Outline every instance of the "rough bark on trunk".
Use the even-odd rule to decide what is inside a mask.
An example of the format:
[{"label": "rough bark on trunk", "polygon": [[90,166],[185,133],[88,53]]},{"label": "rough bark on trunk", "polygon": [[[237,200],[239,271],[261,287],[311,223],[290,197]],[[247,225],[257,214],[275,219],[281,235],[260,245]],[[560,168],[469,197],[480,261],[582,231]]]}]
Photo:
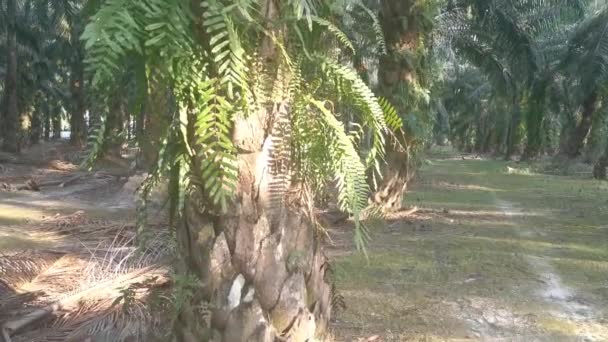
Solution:
[{"label": "rough bark on trunk", "polygon": [[606,180],[607,178],[607,170],[606,170],[608,166],[608,143],[607,143],[603,154],[596,162],[594,166],[593,173],[594,178],[602,180]]},{"label": "rough bark on trunk", "polygon": [[402,207],[402,198],[407,189],[408,183],[414,175],[414,168],[410,163],[410,157],[407,150],[394,148],[386,155],[386,165],[383,170],[383,179],[378,191],[375,192],[372,197],[372,202],[381,208],[385,211],[399,211]]},{"label": "rough bark on trunk", "polygon": [[[203,208],[203,193],[197,188],[192,190],[187,197],[184,216],[177,231],[178,242],[183,255],[185,269],[197,276],[201,285],[182,309],[175,323],[174,330],[176,340],[189,342],[210,340],[227,342],[288,340],[293,341],[310,341],[326,331],[331,312],[332,289],[327,280],[329,268],[313,224],[300,199],[302,187],[284,182],[286,173],[276,174],[270,164],[273,159],[273,142],[276,137],[277,118],[290,115],[288,106],[285,102],[275,104],[274,108],[234,119],[233,141],[238,151],[237,157],[239,174],[235,197],[225,214],[214,214]],[[260,55],[270,60],[274,55],[274,50],[267,41],[262,47]],[[276,10],[272,1],[267,1],[266,15],[272,19]]]},{"label": "rough bark on trunk", "polygon": [[[405,0],[381,0],[380,21],[385,37],[388,53],[380,58],[378,77],[380,93],[395,104],[400,102],[395,99],[409,95],[397,93],[399,88],[406,89],[414,85],[417,80],[416,71],[412,62],[414,55],[418,48],[420,38],[415,15],[415,1]],[[371,200],[380,207],[386,210],[397,210],[401,209],[402,196],[407,188],[407,184],[411,175],[408,152],[396,146],[409,147],[404,139],[406,134],[398,134],[399,144],[387,142],[387,163],[383,171],[383,180],[378,189],[372,196]],[[408,109],[397,106],[397,110],[402,114]]]},{"label": "rough bark on trunk", "polygon": [[4,122],[3,126],[4,130],[3,135],[4,138],[2,148],[6,152],[19,152],[19,122],[17,86],[17,56],[16,33],[16,0],[7,0],[6,10],[7,10],[6,22],[7,42],[6,50],[7,54],[6,76],[5,83],[5,104],[3,120]]},{"label": "rough bark on trunk", "polygon": [[[224,215],[214,215],[203,210],[200,191],[193,191],[187,200],[184,218],[177,233],[187,270],[195,274],[200,280],[202,285],[180,314],[175,327],[177,341],[274,341],[278,335],[291,341],[308,341],[325,332],[331,312],[332,289],[327,280],[328,265],[312,223],[294,194],[298,193],[298,188],[292,185],[285,193],[277,193],[276,183],[282,178],[271,173],[268,166],[273,138],[266,125],[273,115],[264,111],[256,115],[237,119],[233,140],[238,149],[239,175],[236,198]],[[205,314],[201,311],[201,307],[208,308]]]},{"label": "rough bark on trunk", "polygon": [[590,131],[593,119],[593,114],[595,113],[598,101],[598,95],[597,91],[593,91],[582,103],[581,115],[581,119],[569,138],[565,153],[568,157],[573,158],[578,156],[585,143],[585,141]]}]

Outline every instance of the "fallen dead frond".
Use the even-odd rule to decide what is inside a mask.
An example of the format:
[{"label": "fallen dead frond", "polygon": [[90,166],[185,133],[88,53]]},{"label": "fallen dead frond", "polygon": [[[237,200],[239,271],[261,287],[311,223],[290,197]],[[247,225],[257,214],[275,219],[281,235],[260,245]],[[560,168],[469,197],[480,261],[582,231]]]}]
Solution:
[{"label": "fallen dead frond", "polygon": [[[65,254],[55,253],[56,258],[40,264],[24,257],[19,263],[8,258],[4,261],[7,274],[13,274],[7,290],[7,314],[0,317],[0,326],[5,340],[20,341],[83,341],[87,338],[111,341],[145,341],[144,336],[155,326],[159,326],[158,313],[152,314],[145,303],[152,290],[168,284],[169,261],[174,253],[171,236],[167,228],[160,226],[151,228],[144,246],[138,241],[134,225],[114,222],[89,220],[81,211],[71,215],[57,216],[45,220],[39,229],[48,234],[58,234],[65,237],[63,245],[53,248]],[[128,295],[129,300],[121,300]]]},{"label": "fallen dead frond", "polygon": [[[25,283],[29,282],[54,263],[57,259],[61,257],[61,253],[47,252],[37,252],[29,251],[23,251],[0,255],[0,283],[13,288],[18,287]],[[0,291],[0,299],[2,294]]]}]

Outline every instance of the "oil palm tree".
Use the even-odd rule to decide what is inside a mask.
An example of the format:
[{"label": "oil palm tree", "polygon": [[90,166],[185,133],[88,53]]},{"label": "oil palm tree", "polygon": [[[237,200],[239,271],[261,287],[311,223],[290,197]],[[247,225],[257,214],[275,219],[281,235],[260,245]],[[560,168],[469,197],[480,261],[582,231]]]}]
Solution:
[{"label": "oil palm tree", "polygon": [[598,9],[585,20],[578,25],[574,33],[569,40],[567,53],[560,65],[560,71],[565,74],[569,83],[575,91],[576,105],[580,107],[580,118],[570,134],[566,136],[567,142],[562,152],[571,157],[578,156],[591,129],[593,118],[597,113],[604,93],[602,89],[608,81],[608,5]]},{"label": "oil palm tree", "polygon": [[[507,1],[498,0],[486,1],[463,0],[450,2],[450,6],[442,16],[442,28],[451,46],[471,64],[481,69],[488,77],[497,94],[509,102],[511,109],[507,124],[508,133],[504,150],[506,158],[510,158],[515,152],[516,146],[523,139],[520,135],[522,119],[525,114],[528,131],[528,143],[531,143],[530,152],[537,149],[537,139],[540,135],[543,111],[537,108],[544,100],[545,90],[555,73],[555,64],[561,57],[566,49],[564,42],[573,24],[582,18],[585,12],[584,2],[579,1],[559,0],[544,2],[529,0]],[[524,102],[539,104],[529,109],[530,113],[524,113],[526,108],[521,107]]]},{"label": "oil palm tree", "polygon": [[[15,68],[16,85],[19,90],[16,102],[16,117],[3,120],[6,127],[13,127],[5,133],[5,144],[12,142],[17,147],[28,142],[20,136],[30,135],[30,142],[36,142],[42,133],[41,124],[45,117],[52,118],[56,110],[52,111],[48,108],[60,105],[66,108],[72,113],[72,102],[66,76],[73,74],[70,67],[75,64],[73,61],[77,55],[69,44],[70,38],[70,22],[66,19],[68,15],[74,17],[78,17],[81,13],[73,9],[75,1],[59,1],[53,2],[26,0],[24,1],[8,1],[7,4],[15,4],[14,14],[6,16],[6,11],[1,12],[7,23],[14,21],[15,49],[15,58],[18,64]],[[0,51],[7,53],[13,49],[11,40],[0,40]],[[10,82],[5,82],[4,90],[7,104],[11,103],[12,96],[7,96],[11,91]],[[30,122],[29,133],[21,127],[21,120]],[[8,71],[14,63],[8,58],[6,64]],[[73,38],[79,45],[78,33]],[[80,99],[79,103],[83,103],[85,99]],[[5,73],[7,78],[12,73]],[[84,111],[81,117],[84,121]],[[7,110],[13,107],[7,106]]]},{"label": "oil palm tree", "polygon": [[[272,341],[278,336],[304,342],[325,332],[331,312],[332,291],[329,266],[324,255],[313,212],[315,196],[331,185],[337,188],[339,208],[351,214],[355,222],[355,241],[361,247],[368,235],[360,216],[370,193],[366,172],[383,160],[385,138],[395,120],[351,67],[338,61],[344,49],[351,49],[347,36],[338,29],[327,4],[312,0],[292,0],[283,2],[242,0],[236,1],[207,0],[201,3],[182,0],[133,2],[122,0],[107,0],[93,17],[84,32],[88,69],[93,75],[93,85],[100,94],[109,94],[114,81],[126,73],[126,60],[140,60],[153,78],[154,92],[164,88],[164,106],[157,108],[171,119],[164,131],[157,161],[143,192],[165,174],[170,178],[171,207],[184,270],[198,279],[191,298],[180,307],[174,325],[175,337],[181,341],[207,339]],[[371,141],[368,151],[360,151],[365,132],[357,121],[365,125]],[[95,137],[103,136],[106,127],[101,124]],[[357,118],[347,125],[342,124],[346,117]],[[339,112],[343,108],[350,108],[348,113]]]},{"label": "oil palm tree", "polygon": [[390,136],[387,145],[387,162],[382,169],[382,180],[371,198],[372,202],[386,210],[399,210],[402,205],[402,198],[407,188],[408,183],[414,174],[416,165],[415,154],[423,147],[424,128],[430,120],[429,115],[430,110],[429,91],[431,87],[430,74],[430,48],[432,44],[431,36],[435,13],[438,9],[438,3],[433,1],[422,3],[415,1],[382,0],[378,2],[379,24],[385,38],[385,52],[380,55],[378,61],[378,92],[395,106],[392,110],[402,118],[403,126]]}]

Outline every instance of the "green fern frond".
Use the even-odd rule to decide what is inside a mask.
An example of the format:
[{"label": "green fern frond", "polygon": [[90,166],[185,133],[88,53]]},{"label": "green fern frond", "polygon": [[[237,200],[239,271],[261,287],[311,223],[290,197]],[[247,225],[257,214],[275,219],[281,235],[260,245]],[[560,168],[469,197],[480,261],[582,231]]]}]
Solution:
[{"label": "green fern frond", "polygon": [[228,96],[231,100],[235,98],[235,87],[248,92],[248,83],[247,78],[248,70],[245,55],[245,51],[241,44],[240,35],[237,31],[231,18],[227,15],[225,10],[214,1],[203,1],[202,6],[205,10],[203,24],[209,36],[209,43],[213,61],[222,84],[226,86]]},{"label": "green fern frond", "polygon": [[88,149],[87,156],[83,162],[82,161],[81,167],[89,171],[91,170],[96,160],[100,157],[103,152],[104,143],[106,132],[106,119],[105,115],[100,115],[99,123],[96,127],[92,128],[89,134],[88,143]]},{"label": "green fern frond", "polygon": [[313,21],[313,17],[316,13],[316,9],[317,5],[314,3],[318,0],[288,0],[288,4],[292,7],[297,19],[300,20],[303,18],[307,21],[310,30],[312,29]]},{"label": "green fern frond", "polygon": [[360,217],[363,210],[365,209],[370,191],[366,176],[366,167],[362,162],[353,142],[351,138],[346,132],[344,126],[328,108],[325,102],[318,101],[311,97],[305,99],[321,114],[319,118],[325,126],[328,131],[330,144],[327,147],[331,158],[330,167],[335,178],[338,191],[338,203],[341,209],[346,212],[352,214],[355,222],[355,240],[357,247],[361,250],[365,250],[365,244],[369,237],[366,228],[361,222]]},{"label": "green fern frond", "polygon": [[171,58],[177,58],[179,53],[187,54],[190,50],[194,42],[191,36],[188,34],[192,16],[188,3],[181,0],[151,0],[144,2],[136,2],[145,16],[145,24],[146,36],[145,47],[152,48],[157,48],[167,53],[172,53]]},{"label": "green fern frond", "polygon": [[389,132],[386,124],[383,111],[377,98],[371,90],[361,79],[355,70],[347,66],[342,65],[331,59],[324,56],[316,56],[328,72],[330,76],[338,78],[341,82],[346,84],[350,90],[344,94],[354,100],[353,104],[359,107],[360,111],[363,115],[362,120],[371,131],[373,142],[366,159],[366,165],[372,166],[377,158],[383,159],[384,155],[385,134]]},{"label": "green fern frond", "polygon": [[[181,110],[196,112],[195,133],[195,143],[196,159],[200,161],[200,168],[196,174],[205,193],[214,205],[219,207],[222,212],[227,208],[228,201],[232,197],[235,190],[238,176],[238,169],[236,159],[236,150],[231,139],[232,115],[233,106],[225,98],[220,95],[220,81],[216,79],[199,79],[187,89],[195,92],[197,102],[192,104],[193,108],[185,108]],[[192,98],[185,95],[181,102]]]},{"label": "green fern frond", "polygon": [[383,55],[387,55],[387,50],[386,43],[383,30],[378,17],[376,13],[369,8],[360,1],[357,1],[356,4],[359,7],[372,19],[372,27],[376,36],[376,42],[379,53]]},{"label": "green fern frond", "polygon": [[314,16],[313,21],[320,25],[324,27],[331,33],[345,46],[354,54],[356,54],[356,51],[354,45],[345,33],[339,28],[334,24],[329,21],[319,17]]},{"label": "green fern frond", "polygon": [[145,34],[144,30],[136,22],[134,15],[137,9],[133,2],[122,0],[108,0],[102,7],[93,17],[89,24],[85,28],[81,37],[81,40],[85,41],[85,47],[88,51],[88,56],[86,62],[88,66],[88,71],[94,75],[93,80],[93,85],[99,84],[103,80],[111,80],[119,69],[120,60],[127,51],[142,51],[142,41]]},{"label": "green fern frond", "polygon": [[380,97],[378,101],[383,111],[385,120],[389,129],[394,132],[396,132],[403,129],[403,120],[399,115],[396,108],[384,97]]}]

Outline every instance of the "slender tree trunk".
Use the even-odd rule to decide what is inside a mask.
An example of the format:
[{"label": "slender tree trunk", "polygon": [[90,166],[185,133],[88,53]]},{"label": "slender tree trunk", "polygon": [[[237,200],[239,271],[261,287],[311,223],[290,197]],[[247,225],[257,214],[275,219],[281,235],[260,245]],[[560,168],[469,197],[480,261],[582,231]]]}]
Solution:
[{"label": "slender tree trunk", "polygon": [[[397,106],[398,112],[403,113],[408,109],[398,104],[403,103],[401,98],[409,94],[399,93],[399,89],[406,89],[418,83],[416,72],[413,66],[412,59],[419,46],[420,34],[417,26],[415,1],[409,0],[381,0],[380,20],[387,44],[388,54],[380,58],[378,78],[379,78],[379,92]],[[396,135],[400,141],[387,142],[387,149],[386,164],[383,170],[383,180],[378,189],[371,199],[375,204],[388,211],[393,210],[399,210],[402,206],[402,197],[407,188],[407,183],[413,175],[413,169],[411,169],[409,152],[406,133]]]},{"label": "slender tree trunk", "polygon": [[126,115],[124,104],[122,101],[121,95],[118,93],[113,96],[108,106],[109,111],[106,123],[106,136],[104,140],[106,143],[105,152],[113,156],[120,157],[124,140],[123,132],[124,128],[123,122]]},{"label": "slender tree trunk", "polygon": [[161,136],[164,129],[167,124],[169,119],[166,111],[158,110],[160,108],[166,108],[171,103],[173,94],[158,84],[154,83],[150,85],[150,96],[148,96],[146,102],[142,107],[140,114],[138,125],[138,141],[140,145],[141,153],[141,160],[143,165],[149,165],[154,162],[161,143]]},{"label": "slender tree trunk", "polygon": [[608,179],[607,178],[607,170],[606,170],[608,166],[608,140],[603,154],[596,162],[594,166],[593,173],[594,178],[604,180]]},{"label": "slender tree trunk", "polygon": [[510,160],[517,151],[517,145],[520,139],[519,134],[519,128],[521,121],[521,106],[519,96],[515,96],[513,101],[512,108],[512,115],[508,130],[506,148],[505,159]]},{"label": "slender tree trunk", "polygon": [[16,0],[7,0],[6,24],[7,40],[7,44],[6,48],[7,54],[6,77],[5,84],[5,106],[3,119],[4,123],[3,141],[2,150],[9,152],[19,152],[19,130],[20,126],[19,121],[17,89],[17,55],[16,32]]},{"label": "slender tree trunk", "polygon": [[[273,156],[271,146],[277,132],[289,131],[290,120],[279,120],[290,117],[288,102],[279,102],[271,109],[236,118],[232,139],[238,150],[238,179],[236,195],[225,214],[214,214],[200,205],[206,201],[200,188],[192,188],[185,203],[185,213],[177,232],[178,241],[186,269],[200,280],[200,286],[182,308],[174,327],[176,341],[222,341],[227,342],[254,341],[269,342],[281,340],[302,342],[311,341],[326,330],[331,311],[332,288],[327,281],[328,265],[309,215],[304,209],[305,187],[284,181],[289,172],[276,173],[268,165]],[[261,45],[261,55],[273,66],[274,49],[268,40]],[[273,1],[267,1],[264,10],[268,18],[273,18],[276,12]],[[190,125],[190,136],[194,128]]]},{"label": "slender tree trunk", "polygon": [[33,107],[31,122],[30,137],[30,144],[37,144],[42,136],[43,130],[42,121],[44,114],[41,107],[39,101],[34,109]]},{"label": "slender tree trunk", "polygon": [[448,144],[450,136],[450,120],[449,115],[441,99],[436,99],[437,117],[438,122],[437,127],[438,131],[436,137],[436,143],[440,146],[444,146]]},{"label": "slender tree trunk", "polygon": [[565,154],[571,158],[577,157],[580,153],[582,148],[584,147],[585,141],[590,131],[593,119],[593,115],[596,111],[598,100],[598,92],[593,90],[583,102],[581,112],[581,119],[569,138],[568,143],[566,146]]},{"label": "slender tree trunk", "polygon": [[608,115],[594,115],[593,118],[590,131],[587,140],[586,147],[584,153],[585,158],[584,159],[584,163],[592,163],[596,161],[600,157],[603,155],[604,147],[604,142],[606,139],[605,133],[608,122]]},{"label": "slender tree trunk", "polygon": [[132,134],[133,132],[132,127],[133,129],[132,122],[132,118],[130,114],[127,114],[125,125],[125,127],[127,135],[127,141],[130,142],[132,138]]},{"label": "slender tree trunk", "polygon": [[44,138],[45,142],[50,140],[51,122],[51,116],[50,107],[48,104],[45,106],[46,112],[45,110],[44,121]]},{"label": "slender tree trunk", "polygon": [[[138,160],[139,166],[144,167],[151,164],[154,160],[155,156],[155,142],[157,142],[159,137],[154,138],[153,135],[156,134],[156,130],[148,130],[148,126],[157,127],[151,121],[150,112],[152,108],[151,104],[152,100],[150,96],[151,84],[147,74],[146,66],[144,63],[139,71],[140,82],[137,82],[143,87],[140,90],[140,110],[136,113],[134,133],[139,149],[139,153]],[[157,101],[165,96],[160,96],[155,98],[155,101]]]},{"label": "slender tree trunk", "polygon": [[72,95],[72,109],[70,119],[70,129],[71,133],[70,140],[73,145],[81,147],[85,145],[86,141],[87,131],[85,118],[86,104],[84,82],[84,71],[82,61],[76,61],[72,71],[71,89]]},{"label": "slender tree trunk", "polygon": [[87,108],[85,87],[84,66],[84,53],[82,45],[79,39],[81,33],[80,26],[81,28],[80,18],[69,15],[68,20],[71,32],[70,44],[73,50],[73,54],[70,65],[71,69],[71,91],[72,101],[70,121],[70,132],[71,130],[70,140],[73,145],[81,147],[85,146],[87,135],[87,124],[85,119],[85,115]]},{"label": "slender tree trunk", "polygon": [[486,139],[488,128],[487,117],[485,114],[485,108],[479,108],[477,109],[480,114],[477,120],[475,128],[475,135],[474,152],[479,153],[481,152]]},{"label": "slender tree trunk", "polygon": [[527,160],[535,159],[540,154],[542,146],[543,138],[542,125],[543,127],[543,110],[545,110],[541,104],[534,100],[531,101],[526,119],[527,142],[522,159]]},{"label": "slender tree trunk", "polygon": [[57,105],[56,104],[53,108],[52,117],[52,129],[53,133],[52,138],[56,140],[61,138],[61,129],[62,131],[61,122],[61,106]]}]

